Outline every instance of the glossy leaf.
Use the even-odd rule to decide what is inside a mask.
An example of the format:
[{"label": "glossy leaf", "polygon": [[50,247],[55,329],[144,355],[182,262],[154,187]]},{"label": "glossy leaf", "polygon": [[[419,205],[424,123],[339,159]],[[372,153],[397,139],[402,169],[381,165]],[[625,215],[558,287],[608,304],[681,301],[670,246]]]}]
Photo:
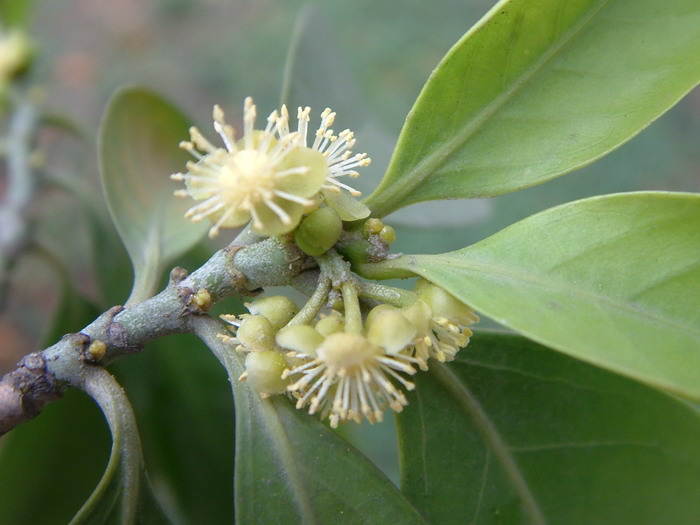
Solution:
[{"label": "glossy leaf", "polygon": [[288,398],[277,396],[264,400],[245,383],[237,379],[244,370],[243,358],[230,347],[217,340],[215,335],[219,329],[217,324],[200,325],[199,333],[225,366],[231,378],[236,408],[236,446],[234,492],[236,523],[349,523],[378,524],[393,523],[412,524],[424,523],[420,516],[395,487],[375,466],[316,418],[294,408]]},{"label": "glossy leaf", "polygon": [[472,246],[446,254],[403,257],[380,264],[386,268],[400,268],[423,276],[443,287],[479,311],[537,341],[575,357],[691,398],[700,399],[700,194],[648,192],[611,195],[586,199],[559,206],[530,217]]},{"label": "glossy leaf", "polygon": [[428,374],[417,374],[415,392],[409,395],[409,405],[398,417],[402,470],[402,490],[433,524],[541,524],[582,525],[612,523],[619,525],[689,524],[700,521],[700,500],[696,497],[700,475],[700,414],[687,404],[632,381],[569,358],[514,335],[478,332],[469,346],[458,354],[456,361],[446,365],[435,364]]},{"label": "glossy leaf", "polygon": [[155,94],[131,87],[116,94],[110,103],[101,125],[99,147],[102,184],[112,219],[129,253],[135,271],[135,282],[129,302],[137,302],[149,297],[154,292],[163,269],[172,259],[185,252],[198,241],[206,230],[206,225],[190,223],[182,216],[191,204],[172,195],[179,185],[169,180],[169,174],[182,170],[190,156],[178,148],[178,143],[188,137],[188,121],[178,110]]},{"label": "glossy leaf", "polygon": [[133,412],[124,392],[111,375],[103,369],[94,368],[90,373],[85,375],[82,387],[99,405],[109,425],[113,441],[111,454],[107,468],[97,488],[73,519],[70,525],[95,524],[142,524],[169,523],[153,494],[143,464],[140,441]]},{"label": "glossy leaf", "polygon": [[400,207],[424,200],[498,195],[538,184],[590,163],[630,139],[669,108],[700,81],[700,5],[694,0],[604,0],[544,1],[506,0],[499,2],[449,52],[430,77],[408,117],[387,172],[379,188],[365,201],[377,216],[383,216]]}]

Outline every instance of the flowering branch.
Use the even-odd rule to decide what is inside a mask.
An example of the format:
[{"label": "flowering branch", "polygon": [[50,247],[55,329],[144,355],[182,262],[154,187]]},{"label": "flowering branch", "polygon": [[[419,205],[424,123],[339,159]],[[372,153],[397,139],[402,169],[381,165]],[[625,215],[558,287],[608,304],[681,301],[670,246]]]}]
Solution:
[{"label": "flowering branch", "polygon": [[214,302],[235,295],[248,296],[257,294],[262,287],[285,285],[313,263],[292,244],[278,238],[270,238],[248,246],[233,244],[218,252],[201,267],[190,275],[182,268],[176,268],[171,272],[169,285],[159,294],[145,301],[126,308],[115,306],[77,333],[67,335],[54,345],[24,358],[17,369],[0,379],[0,435],[39,414],[45,405],[59,398],[66,387],[83,385],[85,377],[93,366],[104,366],[121,356],[141,351],[145,343],[169,334],[193,332],[192,318],[206,313]]}]

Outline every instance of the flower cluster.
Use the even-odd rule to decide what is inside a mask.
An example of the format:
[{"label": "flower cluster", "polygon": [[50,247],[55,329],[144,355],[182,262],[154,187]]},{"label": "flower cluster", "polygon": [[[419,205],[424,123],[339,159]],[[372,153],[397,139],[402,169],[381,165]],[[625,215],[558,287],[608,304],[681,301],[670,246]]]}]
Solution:
[{"label": "flower cluster", "polygon": [[236,336],[221,335],[222,339],[246,354],[246,371],[241,377],[264,397],[285,393],[295,399],[297,409],[307,409],[310,414],[320,413],[334,428],[342,421],[365,419],[372,423],[382,420],[386,407],[398,412],[408,403],[403,390],[412,390],[415,385],[410,379],[419,369],[427,370],[430,357],[444,362],[452,360],[460,347],[466,346],[472,333],[469,327],[479,320],[471,309],[440,288],[424,280],[419,280],[410,303],[402,307],[386,304],[375,306],[368,312],[360,326],[350,326],[348,304],[344,305],[345,313],[333,310],[326,314],[320,314],[310,322],[298,322],[298,307],[282,295],[258,299],[247,305],[250,313],[239,316],[222,315]]},{"label": "flower cluster", "polygon": [[226,123],[223,111],[216,105],[213,112],[214,128],[222,140],[223,147],[213,145],[196,127],[190,128],[190,140],[181,143],[181,147],[193,155],[195,160],[187,163],[187,172],[173,174],[171,178],[185,183],[186,189],[175,192],[177,196],[190,197],[200,202],[188,210],[186,217],[196,222],[208,218],[213,224],[209,233],[213,238],[221,229],[241,226],[251,221],[251,227],[258,234],[267,236],[284,234],[295,230],[304,215],[324,204],[334,208],[341,219],[346,221],[364,218],[370,211],[352,197],[359,196],[359,192],[339,180],[343,176],[357,177],[356,168],[369,165],[370,159],[364,154],[353,154],[351,150],[355,143],[354,134],[348,129],[336,135],[331,128],[336,114],[327,108],[321,115],[321,123],[312,140],[309,136],[310,108],[299,108],[297,116],[297,130],[290,131],[288,110],[285,105],[269,114],[265,130],[255,129],[256,111],[252,98],[245,99],[242,137],[237,139],[235,130]]}]

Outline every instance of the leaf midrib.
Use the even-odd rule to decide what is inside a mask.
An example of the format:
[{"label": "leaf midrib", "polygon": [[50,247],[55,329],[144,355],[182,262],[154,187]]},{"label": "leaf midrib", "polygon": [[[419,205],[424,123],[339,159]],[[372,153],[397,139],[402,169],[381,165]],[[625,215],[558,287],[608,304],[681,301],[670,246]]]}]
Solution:
[{"label": "leaf midrib", "polygon": [[[425,156],[407,175],[402,178],[401,185],[394,185],[397,190],[393,193],[402,193],[406,197],[412,194],[415,189],[430,175],[437,172],[461,147],[482,128],[486,125],[493,115],[500,109],[516,94],[520,91],[550,62],[609,4],[612,0],[603,0],[598,7],[594,8],[547,50],[533,66],[527,69],[516,79],[512,82],[510,88],[497,97],[455,135],[454,139],[437,148],[434,152]],[[393,158],[385,177],[387,180],[399,166]],[[391,198],[391,191],[390,187],[381,193],[387,201]],[[401,139],[396,151],[403,150],[403,142]],[[443,61],[441,65],[451,58],[451,52]],[[402,206],[393,207],[390,212]],[[418,100],[424,96],[422,92]],[[383,211],[379,215],[387,214]]]},{"label": "leaf midrib", "polygon": [[525,513],[529,516],[531,523],[535,525],[546,525],[547,522],[533,494],[528,486],[517,462],[495,425],[485,412],[472,392],[456,376],[453,371],[443,364],[433,363],[431,370],[437,380],[441,383],[474,423],[488,450],[491,450],[503,469],[511,485],[521,500]]},{"label": "leaf midrib", "polygon": [[[512,266],[507,266],[491,261],[481,261],[475,258],[469,259],[450,259],[446,266],[452,267],[456,266],[465,270],[514,280],[548,289],[566,293],[596,302],[601,305],[643,317],[660,325],[682,330],[700,341],[700,328],[695,328],[660,315],[656,312],[642,308],[636,303],[629,303],[618,297],[599,294],[587,288],[576,287],[571,282],[549,277],[531,270],[527,272],[519,271]],[[410,271],[416,272],[427,277],[429,273],[426,269],[413,267],[409,264],[401,264],[400,267]],[[423,255],[414,257],[418,262],[422,259],[443,258],[444,256]]]}]

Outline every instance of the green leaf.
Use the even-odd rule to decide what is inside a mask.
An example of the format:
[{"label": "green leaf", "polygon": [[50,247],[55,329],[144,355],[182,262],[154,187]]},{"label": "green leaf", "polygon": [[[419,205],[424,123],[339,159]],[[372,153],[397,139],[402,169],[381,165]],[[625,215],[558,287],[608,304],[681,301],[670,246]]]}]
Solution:
[{"label": "green leaf", "polygon": [[128,393],[137,416],[147,467],[151,478],[158,481],[159,494],[168,494],[167,501],[184,523],[196,524],[203,523],[220,524],[233,522],[233,456],[234,420],[233,403],[225,371],[194,336],[176,335],[149,343],[144,352],[115,363],[111,368]]},{"label": "green leaf", "polygon": [[114,378],[105,369],[95,368],[84,376],[82,388],[96,401],[105,416],[109,425],[113,441],[111,454],[107,468],[97,488],[73,519],[70,525],[95,524],[139,524],[170,523],[153,495],[144,469],[140,441],[133,412],[124,392]]},{"label": "green leaf", "polygon": [[408,117],[383,182],[365,202],[377,216],[383,216],[400,207],[424,200],[498,195],[538,184],[586,165],[629,140],[670,107],[700,81],[700,6],[696,0],[576,0],[565,2],[557,0],[505,0],[498,3],[447,54],[428,80]]},{"label": "green leaf", "polygon": [[623,525],[687,524],[700,522],[700,500],[696,497],[700,475],[700,414],[689,405],[642,385],[565,357],[518,336],[493,333],[478,334],[450,365],[434,364],[428,374],[416,374],[416,391],[409,395],[409,405],[398,417],[402,470],[402,490],[432,524],[548,523],[566,525],[612,524]]},{"label": "green leaf", "polygon": [[75,390],[67,391],[63,399],[46,407],[38,417],[18,427],[0,439],[0,525],[26,524],[39,525],[54,525],[58,523],[67,523],[94,489],[107,462],[107,453],[110,443],[109,434],[94,403],[85,395]]},{"label": "green leaf", "polygon": [[206,230],[206,225],[190,223],[182,217],[190,204],[173,196],[178,184],[169,180],[169,175],[182,169],[189,158],[188,154],[179,149],[178,144],[188,136],[188,121],[178,110],[155,94],[135,87],[118,92],[111,101],[101,124],[99,142],[100,168],[103,187],[112,219],[129,253],[135,272],[134,288],[128,303],[138,302],[152,296],[164,267],[173,259],[191,248],[202,236]]},{"label": "green leaf", "polygon": [[476,244],[458,251],[440,255],[409,256],[381,263],[379,267],[408,270],[434,282],[486,315],[532,339],[577,358],[694,399],[700,398],[700,194],[647,192],[602,196],[569,203],[534,215]]},{"label": "green leaf", "polygon": [[230,347],[217,340],[215,336],[221,328],[214,322],[199,325],[198,332],[226,368],[231,378],[236,408],[235,508],[237,523],[352,523],[375,524],[398,523],[405,524],[424,523],[420,516],[395,487],[375,466],[316,418],[294,408],[289,399],[282,396],[275,396],[264,400],[245,383],[237,379],[244,370],[243,358]]}]

